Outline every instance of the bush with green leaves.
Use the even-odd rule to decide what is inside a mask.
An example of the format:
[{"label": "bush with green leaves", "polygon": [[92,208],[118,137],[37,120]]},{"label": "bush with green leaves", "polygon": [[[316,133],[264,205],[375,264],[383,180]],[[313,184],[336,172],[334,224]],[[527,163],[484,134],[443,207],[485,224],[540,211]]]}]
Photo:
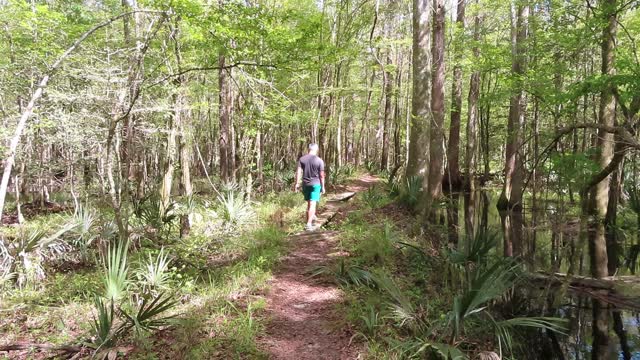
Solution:
[{"label": "bush with green leaves", "polygon": [[398,201],[403,204],[412,209],[416,208],[422,196],[423,184],[423,177],[419,176],[412,176],[407,178],[402,182],[402,186],[399,188]]},{"label": "bush with green leaves", "polygon": [[339,284],[343,286],[353,285],[358,286],[364,285],[371,286],[375,286],[374,277],[372,273],[362,267],[351,263],[341,258],[336,264],[321,265],[313,268],[310,273],[311,277],[328,276],[333,279]]},{"label": "bush with green leaves", "polygon": [[386,221],[382,227],[370,228],[369,232],[361,236],[356,246],[359,257],[369,264],[377,264],[382,265],[390,260],[390,258],[394,250],[394,243],[396,243],[399,235],[394,232],[393,226]]},{"label": "bush with green leaves", "polygon": [[407,296],[387,274],[377,273],[375,277],[378,288],[390,298],[389,304],[390,316],[398,327],[408,329],[414,337],[396,343],[396,348],[407,357],[417,357],[428,354],[444,359],[454,358],[467,359],[466,355],[454,345],[464,343],[464,335],[472,329],[476,333],[493,333],[501,355],[512,352],[513,332],[516,328],[526,327],[563,333],[566,325],[563,319],[548,317],[521,317],[501,319],[491,306],[502,297],[514,286],[517,278],[516,265],[507,259],[495,263],[488,267],[478,267],[472,277],[472,281],[465,290],[455,296],[452,308],[447,315],[439,319],[430,319],[418,301]]},{"label": "bush with green leaves", "polygon": [[29,229],[21,226],[13,242],[6,247],[3,244],[0,248],[0,266],[1,264],[0,272],[4,282],[15,279],[17,285],[21,288],[31,285],[35,285],[41,282],[45,277],[44,262],[46,257],[49,260],[53,259],[58,255],[63,254],[72,250],[70,246],[64,239],[64,235],[75,229],[79,225],[74,221],[69,221],[58,228],[56,232],[49,235],[47,229],[42,225]]},{"label": "bush with green leaves", "polygon": [[[113,356],[113,348],[118,340],[132,333],[139,336],[170,324],[173,316],[165,315],[178,305],[173,295],[163,292],[168,278],[167,273],[169,262],[169,257],[162,248],[156,258],[150,255],[146,260],[141,262],[140,267],[134,271],[135,277],[130,276],[129,259],[129,241],[120,241],[116,244],[110,244],[102,260],[104,293],[95,297],[94,304],[96,311],[92,325],[90,338],[85,344],[94,349],[94,356],[102,358]],[[142,289],[139,293],[133,294],[132,289]]]},{"label": "bush with green leaves", "polygon": [[74,215],[74,220],[77,224],[74,233],[75,237],[71,240],[71,244],[79,250],[82,261],[87,261],[89,257],[89,248],[94,245],[101,236],[96,230],[98,226],[98,219],[96,211],[86,206],[79,206]]},{"label": "bush with green leaves", "polygon": [[256,219],[256,215],[250,202],[244,199],[242,193],[234,191],[229,191],[228,193],[218,196],[218,206],[220,215],[227,229],[231,229],[254,222]]},{"label": "bush with green leaves", "polygon": [[335,167],[328,169],[329,176],[329,180],[331,185],[339,185],[344,183],[354,176],[356,172],[356,167],[350,164],[346,164],[339,167]]},{"label": "bush with green leaves", "polygon": [[141,221],[142,225],[158,231],[161,236],[168,232],[175,224],[179,216],[178,212],[179,204],[176,202],[171,200],[165,203],[161,198],[157,191],[151,191],[150,193],[141,199],[133,202],[133,211],[137,218]]},{"label": "bush with green leaves", "polygon": [[128,251],[129,243],[126,241],[119,241],[117,245],[109,244],[106,255],[103,257],[102,262],[104,273],[103,281],[104,289],[104,297],[110,300],[119,300],[124,297],[128,290],[130,284],[128,258]]},{"label": "bush with green leaves", "polygon": [[366,191],[362,192],[361,198],[363,202],[368,208],[375,209],[383,206],[386,202],[385,196],[381,192],[376,185],[367,189]]},{"label": "bush with green leaves", "polygon": [[150,253],[148,255],[141,263],[139,267],[135,272],[135,276],[139,285],[145,293],[159,293],[157,292],[168,290],[170,278],[171,278],[170,267],[171,260],[169,254],[165,253],[164,248],[161,248],[155,256]]}]

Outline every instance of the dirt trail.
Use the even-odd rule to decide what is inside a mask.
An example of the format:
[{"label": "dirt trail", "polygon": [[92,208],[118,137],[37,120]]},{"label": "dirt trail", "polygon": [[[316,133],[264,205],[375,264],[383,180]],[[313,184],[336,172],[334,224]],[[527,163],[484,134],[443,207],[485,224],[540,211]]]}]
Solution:
[{"label": "dirt trail", "polygon": [[[294,235],[290,237],[291,251],[282,261],[270,284],[270,290],[267,296],[267,314],[269,321],[264,336],[260,341],[262,348],[273,359],[299,360],[338,359],[344,360],[361,358],[362,349],[350,341],[353,334],[350,329],[342,327],[344,323],[341,315],[336,312],[336,305],[343,301],[343,293],[336,285],[324,283],[307,275],[310,268],[327,263],[332,259],[327,255],[333,252],[338,239],[338,232],[319,229],[313,232]],[[334,214],[346,205],[346,201],[330,201],[331,194],[329,200],[319,215],[319,223],[325,223]],[[370,176],[364,176],[350,185],[340,190],[350,192],[359,192],[374,184],[378,180]]]}]

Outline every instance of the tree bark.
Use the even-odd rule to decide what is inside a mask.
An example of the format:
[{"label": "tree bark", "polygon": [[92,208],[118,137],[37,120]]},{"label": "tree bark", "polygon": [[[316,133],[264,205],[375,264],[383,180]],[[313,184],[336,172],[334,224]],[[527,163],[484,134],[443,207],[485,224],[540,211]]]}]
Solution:
[{"label": "tree bark", "polygon": [[430,155],[427,191],[426,195],[425,208],[429,215],[428,218],[433,219],[432,203],[441,196],[442,192],[443,165],[444,147],[444,110],[445,54],[445,4],[444,0],[434,0],[434,11],[432,57],[434,67],[432,75],[431,112],[432,112],[429,147]]},{"label": "tree bark", "polygon": [[406,176],[424,176],[427,168],[428,144],[427,138],[430,113],[430,88],[431,68],[429,51],[431,39],[429,28],[430,21],[429,0],[413,0],[413,15],[412,26],[413,30],[412,67],[412,94],[410,135],[409,148],[406,172]]},{"label": "tree bark", "polygon": [[460,148],[460,135],[461,119],[462,97],[462,61],[464,45],[465,15],[465,0],[458,0],[457,5],[456,30],[458,38],[454,45],[453,53],[454,61],[452,92],[452,102],[450,115],[451,117],[449,133],[449,140],[447,148],[447,160],[448,164],[444,181],[447,185],[449,191],[459,190],[462,183],[459,166]]},{"label": "tree bark", "polygon": [[[591,219],[588,234],[592,277],[601,278],[608,275],[608,260],[606,238],[605,219],[608,207],[610,186],[610,174],[596,182],[591,191],[587,211]],[[617,27],[617,0],[605,0],[601,5],[604,18],[607,23],[602,35],[601,54],[602,58],[601,71],[602,76],[610,76],[615,74],[615,43]],[[600,94],[599,115],[599,124],[608,127],[614,127],[615,121],[616,101],[611,87],[607,86]],[[597,146],[599,150],[598,162],[601,168],[607,168],[614,158],[614,134],[603,129],[598,129]]]},{"label": "tree bark", "polygon": [[230,86],[229,76],[225,68],[226,62],[226,56],[220,55],[218,60],[219,68],[219,124],[219,151],[220,175],[223,181],[231,181],[233,170],[231,166],[233,162],[231,130],[230,118],[232,101],[232,96]]},{"label": "tree bark", "polygon": [[384,106],[384,115],[382,127],[382,148],[380,170],[383,171],[388,170],[389,152],[389,136],[392,116],[393,86],[393,79],[392,74],[389,68],[392,66],[392,62],[390,54],[387,54],[385,70],[383,68],[383,84],[385,97]]},{"label": "tree bark", "polygon": [[529,9],[528,5],[513,5],[517,7],[512,12],[512,74],[515,78],[515,86],[510,102],[509,114],[507,128],[507,140],[505,152],[505,164],[503,189],[497,204],[498,209],[522,211],[523,182],[523,165],[522,156],[523,134],[526,112],[526,100],[523,88],[523,77],[526,70],[526,50],[525,42],[527,41]]},{"label": "tree bark", "polygon": [[[478,103],[480,87],[480,73],[476,68],[471,75],[468,100],[468,115],[466,133],[467,142],[465,154],[465,165],[467,172],[467,182],[469,190],[472,194],[475,190],[475,179],[477,142],[478,132]],[[474,17],[474,36],[473,34],[474,45],[472,51],[474,60],[479,60],[480,54],[478,44],[480,40],[480,16],[477,12]],[[479,2],[476,0],[476,4]]]}]

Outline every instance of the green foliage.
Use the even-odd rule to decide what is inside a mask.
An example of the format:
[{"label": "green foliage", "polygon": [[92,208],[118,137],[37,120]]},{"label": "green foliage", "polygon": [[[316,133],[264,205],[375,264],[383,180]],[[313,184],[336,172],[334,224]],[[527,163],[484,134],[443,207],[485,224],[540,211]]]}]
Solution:
[{"label": "green foliage", "polygon": [[332,185],[339,185],[344,183],[354,176],[356,172],[356,167],[350,164],[346,164],[339,167],[332,168],[328,170],[329,176],[329,180]]},{"label": "green foliage", "polygon": [[469,263],[483,264],[487,259],[490,253],[497,246],[500,235],[498,231],[481,229],[474,235],[466,234],[466,240],[462,241],[460,247],[449,251],[449,259],[452,264],[465,265]]},{"label": "green foliage", "polygon": [[240,192],[234,190],[230,190],[225,194],[218,196],[218,207],[220,211],[221,218],[223,219],[225,225],[230,229],[251,223],[255,220],[255,213],[250,202],[245,200]]},{"label": "green foliage", "polygon": [[487,308],[487,303],[501,296],[515,284],[518,265],[514,265],[510,259],[503,259],[496,262],[488,268],[480,267],[473,273],[469,287],[461,294],[454,298],[453,308],[449,315],[449,320],[452,325],[453,333],[455,337],[463,333],[464,329],[465,323],[471,317],[476,316]]},{"label": "green foliage", "polygon": [[594,159],[593,153],[580,153],[564,154],[556,153],[550,158],[549,167],[549,171],[558,178],[558,184],[561,189],[571,188],[575,191],[580,191],[587,183],[590,179],[592,175],[599,171],[599,166]]},{"label": "green foliage", "polygon": [[568,322],[566,319],[562,319],[550,317],[518,317],[496,322],[493,323],[495,329],[496,337],[500,346],[500,353],[502,353],[502,346],[508,352],[512,352],[513,346],[512,332],[515,328],[524,327],[555,332],[561,334],[565,334],[568,327]]},{"label": "green foliage", "polygon": [[93,337],[91,345],[97,350],[104,348],[102,347],[108,348],[114,345],[114,328],[115,309],[113,300],[105,300],[99,297],[95,297],[94,304],[98,315],[93,318],[92,329]]},{"label": "green foliage", "polygon": [[358,242],[357,247],[358,254],[365,262],[373,264],[383,264],[388,261],[394,250],[394,245],[398,236],[394,231],[392,225],[388,223],[384,223],[382,229],[370,229],[371,231],[360,238],[360,242]]},{"label": "green foliage", "polygon": [[424,330],[427,324],[421,314],[411,300],[389,275],[383,272],[377,272],[375,278],[376,284],[382,291],[392,299],[388,304],[391,311],[391,317],[399,327],[406,327],[417,330],[421,332]]},{"label": "green foliage", "polygon": [[378,208],[382,206],[386,203],[386,199],[381,192],[377,187],[373,186],[364,191],[361,196],[363,201],[366,206],[372,209]]},{"label": "green foliage", "polygon": [[167,290],[169,279],[170,279],[169,266],[171,261],[168,254],[165,255],[164,248],[161,248],[160,252],[154,256],[148,253],[148,257],[142,263],[139,269],[135,272],[139,282],[147,292],[163,290]]},{"label": "green foliage", "polygon": [[107,252],[102,260],[104,272],[103,281],[105,298],[117,301],[124,297],[130,285],[128,261],[128,251],[129,243],[126,241],[119,241],[116,246],[109,244]]},{"label": "green foliage", "polygon": [[166,316],[164,314],[175,307],[178,303],[171,295],[161,293],[150,299],[144,296],[142,301],[133,312],[122,311],[124,322],[117,333],[124,333],[133,329],[136,333],[140,334],[160,329],[162,327],[168,325],[175,316]]},{"label": "green foliage", "polygon": [[368,335],[374,335],[379,327],[382,325],[379,313],[374,306],[370,305],[367,308],[366,314],[360,316],[360,319],[365,326],[365,330]]},{"label": "green foliage", "polygon": [[337,283],[343,286],[355,285],[356,286],[375,286],[375,280],[373,274],[360,266],[354,265],[343,259],[334,264],[318,266],[311,270],[311,277],[324,276],[329,276],[335,279]]},{"label": "green foliage", "polygon": [[66,252],[69,246],[62,240],[63,236],[77,227],[77,223],[71,221],[59,227],[57,231],[51,235],[47,235],[48,231],[42,226],[38,225],[33,228],[28,229],[21,227],[14,242],[14,246],[0,249],[0,255],[2,255],[2,277],[4,282],[15,278],[17,285],[21,288],[41,282],[45,277],[45,272],[43,266],[45,255],[58,254]]},{"label": "green foliage", "polygon": [[97,220],[96,212],[86,206],[79,206],[74,216],[74,220],[78,225],[75,231],[75,239],[72,240],[72,244],[79,250],[84,261],[88,260],[89,253],[89,249],[95,242],[99,238],[99,234],[95,231]]},{"label": "green foliage", "polygon": [[399,191],[398,200],[401,203],[412,209],[414,209],[418,204],[420,200],[422,195],[423,179],[421,176],[414,176],[405,178],[402,186]]},{"label": "green foliage", "polygon": [[133,211],[137,218],[141,221],[143,226],[147,226],[153,230],[157,230],[162,237],[164,234],[174,226],[179,216],[178,210],[179,206],[177,202],[170,200],[165,204],[157,191],[150,191],[150,193],[138,201],[133,202]]}]

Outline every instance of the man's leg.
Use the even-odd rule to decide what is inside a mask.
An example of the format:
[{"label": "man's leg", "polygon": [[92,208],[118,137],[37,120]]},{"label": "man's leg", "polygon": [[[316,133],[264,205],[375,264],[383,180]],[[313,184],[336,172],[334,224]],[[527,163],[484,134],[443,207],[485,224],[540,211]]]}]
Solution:
[{"label": "man's leg", "polygon": [[312,200],[311,200],[307,202],[308,206],[307,207],[307,226],[312,226],[312,223],[315,215],[317,202]]}]

